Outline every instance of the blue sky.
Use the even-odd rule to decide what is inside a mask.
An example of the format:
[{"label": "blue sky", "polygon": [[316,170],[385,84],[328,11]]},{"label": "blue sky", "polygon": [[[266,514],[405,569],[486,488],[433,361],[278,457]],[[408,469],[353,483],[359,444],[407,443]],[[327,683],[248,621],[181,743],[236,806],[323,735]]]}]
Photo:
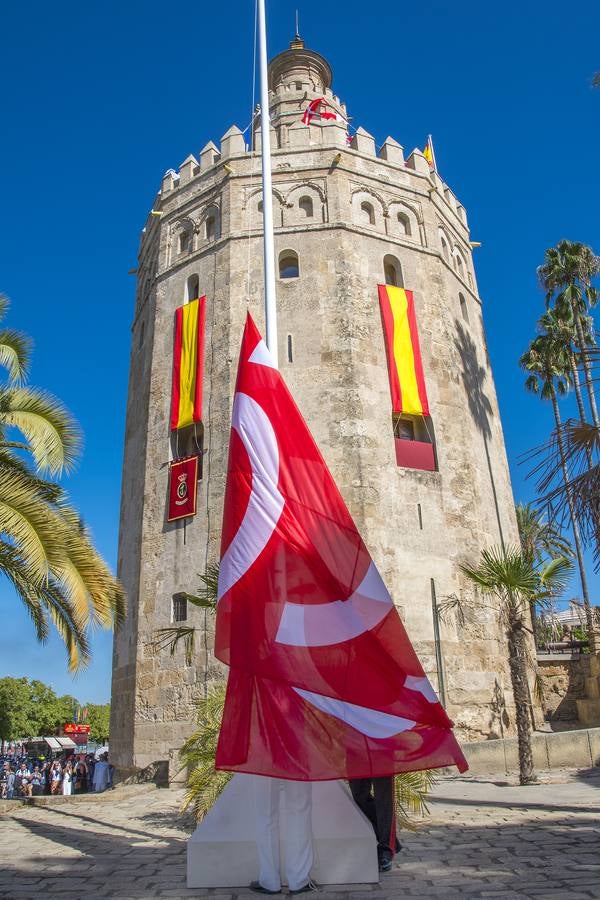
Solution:
[{"label": "blue sky", "polygon": [[[3,76],[0,83],[3,134],[0,144],[3,208],[0,224],[0,288],[13,300],[8,323],[29,333],[36,341],[32,381],[59,396],[81,422],[86,440],[85,456],[65,485],[93,531],[99,549],[115,564],[122,450],[134,281],[126,272],[135,265],[139,233],[163,173],[223,134],[233,122],[245,129],[251,113],[253,0],[167,6],[156,2],[32,3],[6,5],[1,15]],[[497,4],[479,2],[403,4],[382,0],[376,5],[306,0],[300,6],[300,29],[308,45],[332,63],[335,90],[345,100],[354,125],[366,128],[381,144],[389,133],[409,151],[433,134],[440,173],[467,208],[473,239],[484,242],[475,259],[516,497],[528,500],[533,490],[517,461],[521,453],[544,439],[551,425],[551,410],[523,391],[517,359],[531,338],[544,302],[534,274],[546,248],[564,237],[600,247],[598,155],[600,91],[590,89],[591,76],[600,68],[598,3],[582,0],[573,12],[554,0]],[[67,674],[62,647],[55,638],[42,648],[35,644],[29,622],[1,581],[0,674],[37,676],[84,701],[101,702],[109,698],[111,638],[105,633],[94,638],[94,664],[73,682]],[[297,0],[269,0],[269,55],[285,49],[292,35]],[[592,598],[600,604],[600,577],[592,576]]]}]

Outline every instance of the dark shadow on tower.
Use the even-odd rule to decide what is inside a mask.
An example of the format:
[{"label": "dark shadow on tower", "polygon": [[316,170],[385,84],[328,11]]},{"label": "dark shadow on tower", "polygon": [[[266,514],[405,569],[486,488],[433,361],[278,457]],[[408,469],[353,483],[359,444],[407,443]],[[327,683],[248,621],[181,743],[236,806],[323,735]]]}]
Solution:
[{"label": "dark shadow on tower", "polygon": [[489,450],[489,442],[492,434],[490,421],[492,414],[492,405],[484,389],[485,382],[488,376],[487,369],[479,363],[476,345],[468,332],[459,320],[455,320],[457,336],[454,342],[460,356],[462,364],[461,378],[466,392],[469,409],[478,429],[482,434],[499,532],[501,546],[505,550],[505,544],[494,477]]}]

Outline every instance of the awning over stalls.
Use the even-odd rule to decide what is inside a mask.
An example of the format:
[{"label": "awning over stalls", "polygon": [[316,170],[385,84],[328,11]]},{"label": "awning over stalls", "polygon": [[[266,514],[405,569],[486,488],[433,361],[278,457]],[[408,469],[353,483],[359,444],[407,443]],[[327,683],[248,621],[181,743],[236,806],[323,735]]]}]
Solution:
[{"label": "awning over stalls", "polygon": [[66,749],[74,749],[78,747],[70,738],[66,737],[59,737],[55,739],[59,742],[59,748]]},{"label": "awning over stalls", "polygon": [[56,737],[47,737],[43,739],[48,746],[49,746],[51,750],[61,750],[61,745]]}]

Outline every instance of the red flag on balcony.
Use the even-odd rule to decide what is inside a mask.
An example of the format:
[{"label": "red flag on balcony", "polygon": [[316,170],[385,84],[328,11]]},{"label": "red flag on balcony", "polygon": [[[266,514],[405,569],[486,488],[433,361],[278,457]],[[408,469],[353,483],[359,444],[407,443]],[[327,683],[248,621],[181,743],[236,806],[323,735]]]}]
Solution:
[{"label": "red flag on balcony", "polygon": [[202,296],[175,310],[175,326],[171,418],[171,429],[176,430],[200,421],[202,417],[202,394],[206,297]]},{"label": "red flag on balcony", "polygon": [[215,647],[217,657],[232,667],[216,759],[216,768],[302,780],[316,780],[387,775],[396,772],[452,765],[464,770],[467,765],[451,730],[452,725],[419,663],[392,601],[314,441],[250,316],[243,337],[234,402],[222,536]]}]

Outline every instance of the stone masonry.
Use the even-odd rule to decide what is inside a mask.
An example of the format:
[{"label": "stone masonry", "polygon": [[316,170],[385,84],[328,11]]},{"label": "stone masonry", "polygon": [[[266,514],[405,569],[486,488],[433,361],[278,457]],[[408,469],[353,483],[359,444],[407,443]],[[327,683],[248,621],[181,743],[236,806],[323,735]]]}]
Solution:
[{"label": "stone masonry", "polygon": [[[430,679],[444,690],[445,703],[462,736],[471,740],[510,733],[515,722],[503,631],[492,613],[466,601],[466,622],[433,613],[449,595],[472,597],[458,566],[477,561],[483,548],[517,540],[512,494],[497,401],[490,366],[464,208],[417,149],[405,160],[402,146],[389,136],[377,154],[374,138],[360,127],[348,147],[344,120],[304,125],[300,117],[311,99],[321,96],[344,118],[347,110],[332,90],[329,63],[296,40],[269,64],[276,257],[297,254],[300,275],[277,282],[280,368],[328,464],[393,597]],[[194,664],[186,667],[183,654],[156,649],[156,630],[172,625],[172,594],[198,588],[197,574],[218,559],[231,407],[241,335],[247,308],[264,327],[259,134],[250,150],[241,131],[233,125],[217,147],[212,142],[165,176],[142,235],[132,342],[120,531],[119,573],[129,596],[129,616],[114,642],[111,753],[123,773],[172,757],[192,728],[194,701],[222,671],[212,656],[212,614],[190,608],[186,623],[199,629]],[[376,286],[385,281],[384,259],[414,296],[431,416],[427,429],[436,446],[437,472],[400,467],[396,463],[385,350]],[[203,425],[196,432],[203,468],[196,518],[170,524],[166,522],[168,464],[172,457],[190,452],[189,436],[173,437],[169,429],[174,310],[197,292],[207,297]]]}]

